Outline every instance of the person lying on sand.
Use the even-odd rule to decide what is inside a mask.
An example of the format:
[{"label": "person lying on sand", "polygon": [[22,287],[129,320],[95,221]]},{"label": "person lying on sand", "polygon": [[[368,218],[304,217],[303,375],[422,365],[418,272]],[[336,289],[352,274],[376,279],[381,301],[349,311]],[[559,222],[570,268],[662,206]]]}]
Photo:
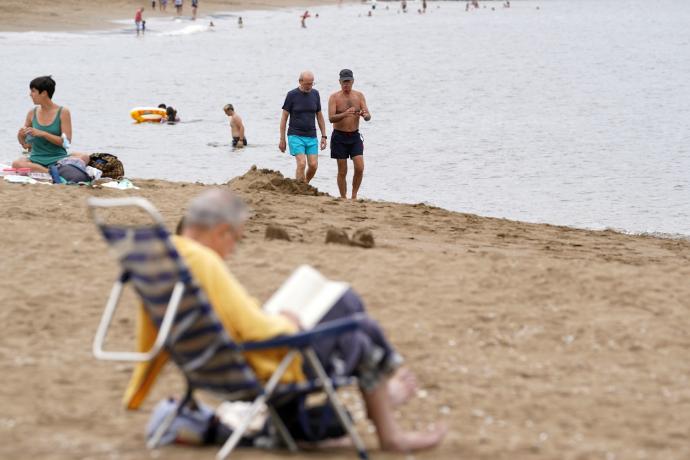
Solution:
[{"label": "person lying on sand", "polygon": [[18,130],[17,138],[22,147],[30,152],[28,159],[23,157],[16,160],[12,163],[12,168],[29,168],[34,172],[48,173],[48,167],[69,156],[76,157],[88,165],[90,155],[77,153],[68,154],[67,149],[72,139],[72,127],[70,111],[65,107],[56,105],[52,100],[55,91],[56,83],[50,75],[34,78],[29,84],[30,96],[35,107],[27,113],[24,126]]},{"label": "person lying on sand", "polygon": [[[242,237],[248,212],[244,202],[230,191],[212,188],[190,201],[180,229],[181,235],[173,236],[173,243],[199,285],[207,295],[213,309],[230,336],[237,341],[266,340],[280,335],[296,333],[300,328],[299,320],[289,313],[274,315],[264,312],[257,300],[250,296],[231,273],[223,259],[229,257]],[[404,431],[395,420],[394,412],[415,394],[417,387],[414,375],[402,365],[402,359],[389,343],[379,325],[367,316],[359,329],[334,341],[328,338],[315,343],[314,348],[322,362],[329,363],[337,355],[344,364],[344,374],[357,377],[369,417],[375,425],[381,448],[385,450],[404,452],[431,448],[439,444],[445,435],[446,427],[438,426],[431,431],[419,432]],[[124,400],[128,408],[135,409],[141,404],[164,362],[157,359],[151,363],[141,363],[135,369]],[[274,372],[287,351],[272,350],[247,353],[246,358],[260,379],[265,380]],[[322,321],[328,321],[364,312],[364,306],[359,296],[349,289]],[[140,350],[149,349],[156,335],[154,327],[140,307],[137,336]],[[299,361],[295,361],[285,374],[284,383],[298,382],[305,378]]]}]

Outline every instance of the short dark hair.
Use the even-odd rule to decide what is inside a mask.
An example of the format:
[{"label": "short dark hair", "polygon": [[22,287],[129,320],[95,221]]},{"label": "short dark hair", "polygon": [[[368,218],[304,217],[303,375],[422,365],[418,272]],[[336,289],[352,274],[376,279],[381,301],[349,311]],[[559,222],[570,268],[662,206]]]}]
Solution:
[{"label": "short dark hair", "polygon": [[162,103],[158,105],[158,108],[165,109],[167,108],[166,104]]},{"label": "short dark hair", "polygon": [[51,100],[55,90],[56,83],[53,79],[49,74],[48,76],[44,76],[38,77],[32,80],[29,85],[30,89],[36,89],[40,93],[46,91]]},{"label": "short dark hair", "polygon": [[234,111],[234,109],[233,105],[228,103],[224,106],[223,110],[226,111],[231,110],[229,111]]}]

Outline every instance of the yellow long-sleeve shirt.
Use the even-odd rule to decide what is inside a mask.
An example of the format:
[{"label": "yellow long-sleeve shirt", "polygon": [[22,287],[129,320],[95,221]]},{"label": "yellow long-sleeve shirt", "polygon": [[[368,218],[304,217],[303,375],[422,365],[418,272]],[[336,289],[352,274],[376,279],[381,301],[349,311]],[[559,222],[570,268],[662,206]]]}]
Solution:
[{"label": "yellow long-sleeve shirt", "polygon": [[[194,279],[205,293],[215,313],[232,339],[239,343],[249,341],[259,341],[297,332],[297,327],[283,315],[271,315],[264,312],[255,298],[251,297],[230,272],[221,258],[210,249],[188,238],[173,236],[172,241],[188,267]],[[139,363],[134,370],[122,401],[128,409],[137,409],[143,401],[169,357],[167,353],[162,353],[151,362]],[[264,351],[246,352],[245,357],[259,379],[264,381],[269,378],[287,352],[286,348]],[[145,351],[151,348],[158,332],[141,305],[140,305],[137,326],[137,344],[139,351]],[[304,377],[300,359],[295,359],[280,381],[285,383],[302,381]]]}]

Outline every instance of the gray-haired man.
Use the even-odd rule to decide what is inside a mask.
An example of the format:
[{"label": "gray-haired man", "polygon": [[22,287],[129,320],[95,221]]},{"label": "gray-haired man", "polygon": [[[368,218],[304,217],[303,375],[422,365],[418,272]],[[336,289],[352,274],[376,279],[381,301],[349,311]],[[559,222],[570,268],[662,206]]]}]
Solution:
[{"label": "gray-haired man", "polygon": [[[243,233],[245,220],[250,215],[242,200],[227,190],[213,189],[203,193],[192,200],[185,214],[180,236],[173,237],[173,242],[199,286],[206,294],[214,311],[228,333],[236,341],[262,340],[283,334],[292,334],[300,329],[299,321],[290,314],[271,315],[264,312],[256,300],[250,296],[229,271],[222,259],[230,256]],[[341,336],[336,339],[326,338],[314,344],[315,351],[326,367],[343,368],[344,374],[357,376],[369,416],[376,428],[381,449],[404,452],[431,448],[440,443],[447,431],[443,425],[427,432],[408,432],[400,428],[394,416],[395,408],[405,403],[415,394],[417,386],[413,373],[401,365],[401,358],[388,342],[378,323],[367,317],[356,331]],[[151,363],[141,363],[133,375],[125,400],[130,408],[136,408],[143,400],[155,377],[157,370],[143,368]],[[285,351],[249,352],[247,358],[260,379],[267,379],[284,357]],[[328,321],[365,312],[360,296],[350,289],[336,303],[322,321]],[[297,382],[305,378],[299,361],[295,361],[296,365],[289,368],[284,377],[286,381]],[[340,366],[330,365],[334,357],[339,357]],[[139,340],[140,347],[152,345]],[[146,335],[141,331],[139,339]]]}]

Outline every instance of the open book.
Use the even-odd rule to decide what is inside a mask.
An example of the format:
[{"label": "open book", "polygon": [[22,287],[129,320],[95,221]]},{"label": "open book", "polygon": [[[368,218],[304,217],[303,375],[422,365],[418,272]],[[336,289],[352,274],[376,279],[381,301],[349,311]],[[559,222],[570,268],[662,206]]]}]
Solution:
[{"label": "open book", "polygon": [[311,266],[301,265],[291,275],[264,305],[263,309],[268,313],[277,314],[283,311],[289,311],[299,318],[300,323],[304,329],[312,329],[349,288],[349,284],[329,280]]}]

